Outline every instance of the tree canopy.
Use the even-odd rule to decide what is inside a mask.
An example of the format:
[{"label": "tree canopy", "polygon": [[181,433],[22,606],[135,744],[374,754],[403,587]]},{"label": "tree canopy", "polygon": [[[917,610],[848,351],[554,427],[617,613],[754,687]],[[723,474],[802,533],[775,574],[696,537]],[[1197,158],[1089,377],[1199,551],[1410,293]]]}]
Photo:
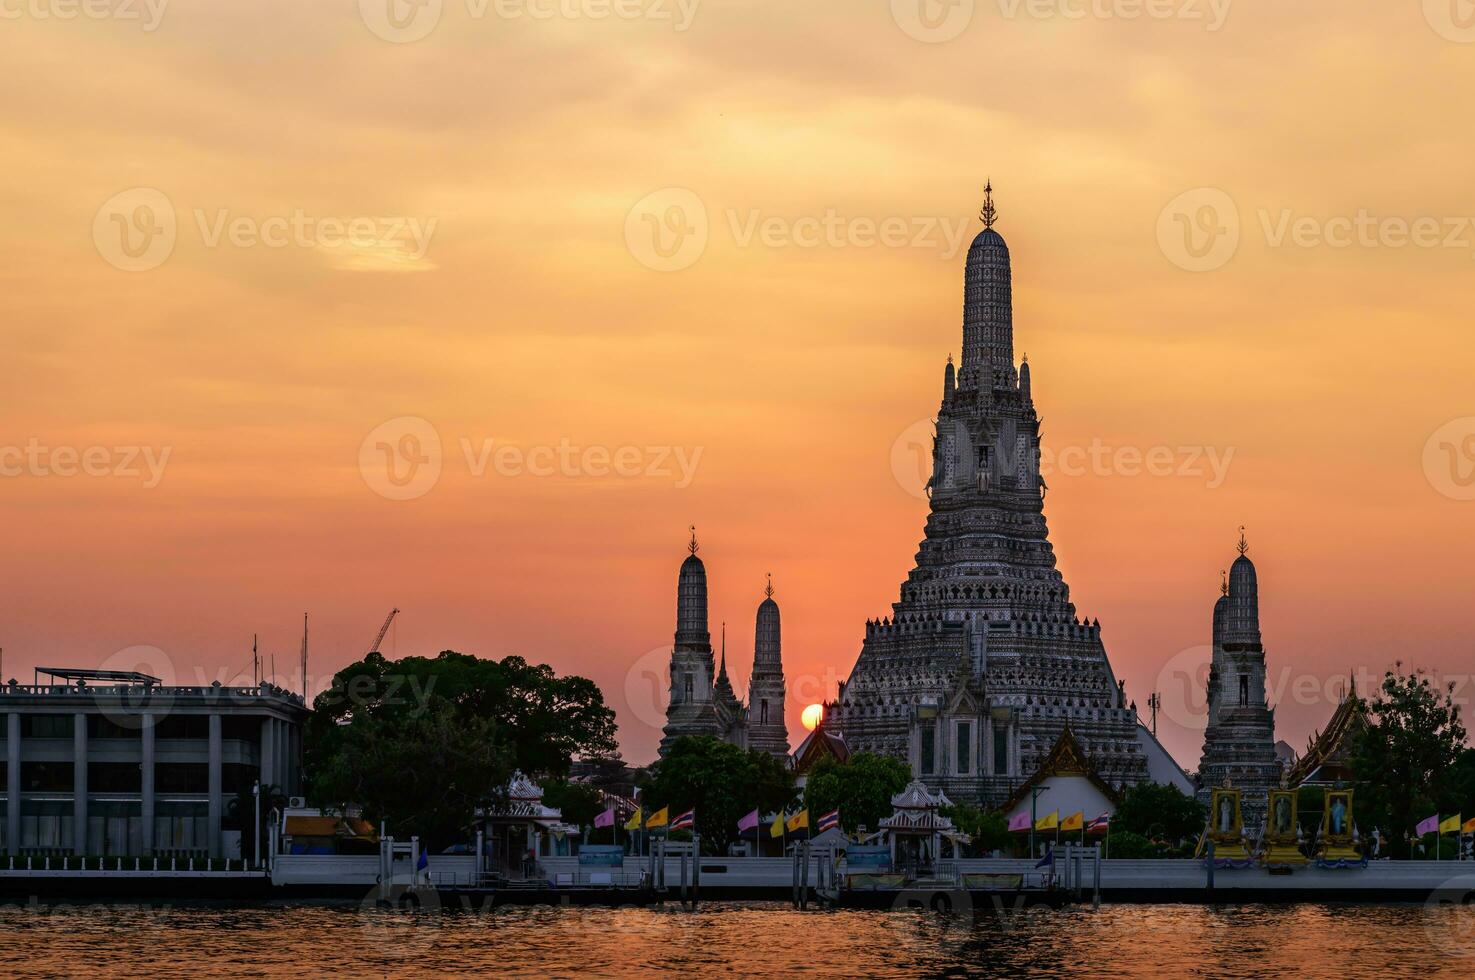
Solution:
[{"label": "tree canopy", "polygon": [[1359,825],[1367,835],[1376,825],[1389,833],[1387,843],[1397,857],[1408,855],[1407,837],[1418,821],[1447,807],[1452,814],[1472,802],[1455,798],[1465,791],[1475,769],[1475,759],[1466,760],[1466,731],[1460,719],[1460,708],[1453,698],[1453,684],[1439,690],[1421,671],[1402,676],[1391,671],[1385,674],[1379,690],[1365,702],[1369,722],[1353,745],[1352,766],[1356,781],[1355,809]]},{"label": "tree canopy", "polygon": [[705,852],[724,855],[737,836],[737,821],[756,808],[763,813],[783,810],[794,799],[794,776],[785,763],[767,752],[743,749],[719,739],[705,736],[687,736],[674,740],[666,756],[654,765],[643,789],[642,802],[647,815],[667,806],[673,819],[680,813],[694,809],[696,825]]},{"label": "tree canopy", "polygon": [[805,802],[813,817],[839,809],[841,825],[847,833],[855,833],[861,825],[876,831],[880,820],[892,813],[891,798],[905,788],[911,777],[908,766],[896,758],[868,753],[858,753],[842,764],[830,756],[820,759],[810,771],[806,782]]},{"label": "tree canopy", "polygon": [[1205,828],[1207,819],[1206,808],[1194,798],[1183,793],[1175,786],[1144,782],[1129,787],[1125,792],[1123,800],[1112,818],[1112,833],[1122,832],[1139,835],[1143,838],[1161,840],[1175,846],[1185,840],[1196,840]]},{"label": "tree canopy", "polygon": [[616,750],[614,714],[593,682],[578,676],[559,677],[547,665],[531,665],[515,655],[496,662],[447,650],[435,658],[409,657],[393,662],[376,652],[338,672],[330,688],[316,698],[306,727],[305,754],[310,796],[322,806],[360,805],[369,821],[387,821],[396,835],[418,834],[433,846],[462,841],[475,809],[493,804],[518,768],[534,778],[564,777],[575,755],[605,755]]}]

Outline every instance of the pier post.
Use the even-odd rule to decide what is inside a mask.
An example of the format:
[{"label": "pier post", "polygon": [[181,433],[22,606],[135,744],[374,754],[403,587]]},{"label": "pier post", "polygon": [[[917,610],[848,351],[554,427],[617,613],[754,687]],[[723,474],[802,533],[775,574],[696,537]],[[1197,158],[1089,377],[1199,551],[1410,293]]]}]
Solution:
[{"label": "pier post", "polygon": [[692,839],[692,855],[693,859],[691,908],[695,909],[699,899],[700,879],[700,836],[693,832]]},{"label": "pier post", "polygon": [[1207,842],[1206,855],[1207,881],[1207,889],[1212,892],[1214,885],[1214,864],[1215,846],[1212,839]]},{"label": "pier post", "polygon": [[793,854],[791,876],[791,896],[793,907],[798,908],[800,904],[799,897],[799,883],[800,879],[799,860],[799,848],[796,843]]},{"label": "pier post", "polygon": [[1093,910],[1099,910],[1101,901],[1101,879],[1102,845],[1098,843],[1093,848]]}]

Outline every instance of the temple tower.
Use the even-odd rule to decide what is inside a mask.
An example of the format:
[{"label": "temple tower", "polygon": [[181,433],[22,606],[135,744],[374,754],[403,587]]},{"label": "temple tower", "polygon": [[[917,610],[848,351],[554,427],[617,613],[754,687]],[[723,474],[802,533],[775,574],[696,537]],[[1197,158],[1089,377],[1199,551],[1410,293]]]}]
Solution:
[{"label": "temple tower", "polygon": [[1248,546],[1242,527],[1237,556],[1214,608],[1212,658],[1207,692],[1208,720],[1199,772],[1200,800],[1207,802],[1213,788],[1228,783],[1241,790],[1246,828],[1257,827],[1263,821],[1269,789],[1279,786],[1282,770],[1274,749],[1274,712],[1266,702],[1266,655],[1262,642],[1259,619],[1257,571],[1247,555]]},{"label": "temple tower", "polygon": [[765,588],[765,598],[759,605],[756,618],[754,662],[749,684],[748,715],[748,744],[750,748],[767,751],[781,758],[787,757],[789,748],[785,716],[785,684],[782,664],[780,610],[773,598],[774,591],[771,576]]},{"label": "temple tower", "polygon": [[980,217],[984,226],[970,246],[964,271],[962,364],[947,363],[934,440],[929,510],[916,561],[888,615],[867,622],[860,654],[835,703],[826,706],[827,724],[843,735],[851,751],[884,753],[904,759],[927,786],[961,802],[997,805],[1042,765],[1067,724],[1101,776],[1117,787],[1142,781],[1148,776],[1135,713],[1106,656],[1099,623],[1080,616],[1057,567],[1043,511],[1045,485],[1039,473],[1040,431],[1029,366],[1014,367],[1011,251],[999,232],[990,183]]},{"label": "temple tower", "polygon": [[713,655],[708,627],[708,590],[705,566],[697,554],[699,547],[693,526],[687,557],[682,563],[678,577],[677,622],[670,665],[670,684],[666,723],[659,753],[664,756],[675,739],[685,735],[723,735],[716,704]]}]

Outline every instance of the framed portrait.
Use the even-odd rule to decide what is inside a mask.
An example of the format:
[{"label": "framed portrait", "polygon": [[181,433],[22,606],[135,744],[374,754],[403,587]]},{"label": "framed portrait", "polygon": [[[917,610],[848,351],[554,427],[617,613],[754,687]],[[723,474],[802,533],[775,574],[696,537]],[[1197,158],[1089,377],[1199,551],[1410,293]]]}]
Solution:
[{"label": "framed portrait", "polygon": [[1325,803],[1321,831],[1323,836],[1332,839],[1350,839],[1352,835],[1353,815],[1352,807],[1353,791],[1349,789],[1329,790],[1325,791],[1324,799]]},{"label": "framed portrait", "polygon": [[1291,840],[1296,839],[1298,824],[1298,795],[1296,791],[1287,789],[1270,790],[1268,798],[1267,831],[1269,836],[1276,839]]},{"label": "framed portrait", "polygon": [[1210,828],[1212,836],[1219,838],[1239,838],[1242,834],[1242,824],[1240,804],[1241,795],[1240,790],[1229,788],[1213,789],[1210,811]]}]

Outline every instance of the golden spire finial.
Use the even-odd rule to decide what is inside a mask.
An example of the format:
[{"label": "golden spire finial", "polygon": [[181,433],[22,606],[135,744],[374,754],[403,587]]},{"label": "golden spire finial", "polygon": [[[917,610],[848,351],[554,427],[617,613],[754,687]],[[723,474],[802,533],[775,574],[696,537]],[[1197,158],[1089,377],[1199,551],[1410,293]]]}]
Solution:
[{"label": "golden spire finial", "polygon": [[765,597],[771,599],[774,593],[772,582],[772,575],[770,571],[767,575],[767,583],[765,589]]},{"label": "golden spire finial", "polygon": [[1248,548],[1247,540],[1245,534],[1245,526],[1239,526],[1240,536],[1237,548],[1239,555],[1244,556],[1246,555]]},{"label": "golden spire finial", "polygon": [[979,215],[980,221],[984,224],[986,229],[991,229],[997,219],[997,212],[992,200],[992,196],[991,179],[986,183],[985,194],[985,201]]},{"label": "golden spire finial", "polygon": [[691,535],[690,541],[688,547],[689,553],[694,556],[699,549],[694,524],[689,526],[689,530]]},{"label": "golden spire finial", "polygon": [[1228,596],[1227,571],[1221,569],[1221,594]]}]

